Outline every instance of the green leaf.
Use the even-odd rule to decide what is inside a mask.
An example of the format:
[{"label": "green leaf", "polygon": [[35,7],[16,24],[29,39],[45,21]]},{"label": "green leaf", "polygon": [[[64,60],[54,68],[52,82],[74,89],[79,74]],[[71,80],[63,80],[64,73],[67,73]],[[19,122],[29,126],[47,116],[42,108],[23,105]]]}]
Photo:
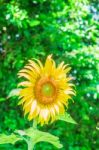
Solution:
[{"label": "green leaf", "polygon": [[57,116],[57,120],[61,120],[67,122],[75,124],[77,124],[75,120],[70,116],[70,113],[69,115],[66,111],[64,114],[60,115]]},{"label": "green leaf", "polygon": [[43,142],[41,141],[45,142],[49,142],[49,143],[54,145],[54,146],[58,148],[62,148],[62,144],[60,142],[58,137],[50,134],[50,133],[43,132],[36,129],[31,128],[26,130],[25,131],[27,136],[29,136],[34,144],[38,143],[39,142]]},{"label": "green leaf", "polygon": [[9,135],[1,134],[0,135],[0,144],[4,144],[8,143],[15,144],[16,141],[21,140],[19,137],[14,134]]},{"label": "green leaf", "polygon": [[32,21],[28,21],[29,25],[32,27],[36,26],[40,24],[40,21],[36,20],[30,20]]},{"label": "green leaf", "polygon": [[0,102],[5,101],[6,101],[6,98],[0,97]]},{"label": "green leaf", "polygon": [[11,91],[8,96],[7,98],[13,97],[14,96],[18,96],[21,89],[22,88],[19,88],[15,89],[11,90]]}]

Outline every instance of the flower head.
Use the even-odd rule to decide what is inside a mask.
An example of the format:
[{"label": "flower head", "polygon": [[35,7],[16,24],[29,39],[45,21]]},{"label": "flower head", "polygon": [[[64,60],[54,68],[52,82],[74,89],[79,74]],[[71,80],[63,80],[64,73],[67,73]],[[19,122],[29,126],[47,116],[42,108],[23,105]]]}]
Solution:
[{"label": "flower head", "polygon": [[56,65],[51,55],[49,55],[46,60],[44,65],[38,60],[35,59],[35,61],[31,60],[29,60],[29,63],[18,73],[19,77],[24,77],[26,80],[20,83],[19,82],[19,86],[23,86],[23,87],[20,92],[19,95],[21,99],[19,103],[23,105],[23,108],[25,115],[28,114],[28,119],[31,120],[37,118],[38,122],[42,124],[42,125],[49,122],[49,121],[53,122],[58,114],[64,113],[65,109],[68,105],[68,101],[74,93],[74,91],[72,87],[74,85],[70,83],[70,82],[72,78],[67,76],[68,71],[69,73],[70,67],[67,66],[69,65],[64,65],[64,62],[60,63],[56,68]]}]

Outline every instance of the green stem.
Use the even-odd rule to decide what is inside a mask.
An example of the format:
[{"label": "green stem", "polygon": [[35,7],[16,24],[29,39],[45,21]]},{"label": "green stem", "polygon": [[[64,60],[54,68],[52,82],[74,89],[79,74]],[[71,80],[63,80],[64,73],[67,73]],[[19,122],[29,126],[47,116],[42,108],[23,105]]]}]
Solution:
[{"label": "green stem", "polygon": [[28,150],[33,150],[34,148],[33,140],[32,142],[31,139],[28,141]]},{"label": "green stem", "polygon": [[[35,145],[31,139],[32,138],[30,138],[27,143],[28,145],[28,150],[33,150]],[[37,120],[34,120],[33,123],[33,128],[36,129],[37,129]]]},{"label": "green stem", "polygon": [[36,118],[33,122],[33,128],[36,129],[37,129],[37,122]]}]

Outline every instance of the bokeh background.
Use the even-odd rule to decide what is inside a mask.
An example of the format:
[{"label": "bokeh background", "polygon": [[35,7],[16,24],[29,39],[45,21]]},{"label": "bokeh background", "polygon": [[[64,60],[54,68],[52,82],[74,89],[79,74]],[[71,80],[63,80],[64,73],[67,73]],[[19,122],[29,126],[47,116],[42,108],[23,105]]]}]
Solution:
[{"label": "bokeh background", "polygon": [[[31,126],[32,122],[28,122],[26,117],[24,119],[22,108],[19,106],[17,106],[18,101],[17,97],[8,98],[10,91],[17,88],[18,81],[17,74],[20,69],[27,63],[28,59],[35,58],[40,59],[43,63],[47,55],[52,54],[57,64],[63,61],[69,64],[72,68],[70,75],[74,77],[73,83],[76,85],[77,96],[73,98],[75,103],[70,102],[68,110],[72,117],[76,120],[78,124],[76,125],[71,124],[60,121],[54,122],[53,124],[44,126],[45,127],[39,127],[41,130],[49,132],[59,137],[61,142],[64,146],[61,150],[99,150],[99,47],[98,49],[99,43],[99,23],[98,25],[99,17],[98,13],[99,7],[98,0],[32,0],[0,0],[0,133],[8,134],[12,132],[17,129],[25,129]],[[0,150],[27,150],[27,146],[25,142],[21,141],[16,143],[14,146],[9,144],[0,146]],[[55,147],[47,143],[38,143],[35,148],[37,150],[56,150]]]}]

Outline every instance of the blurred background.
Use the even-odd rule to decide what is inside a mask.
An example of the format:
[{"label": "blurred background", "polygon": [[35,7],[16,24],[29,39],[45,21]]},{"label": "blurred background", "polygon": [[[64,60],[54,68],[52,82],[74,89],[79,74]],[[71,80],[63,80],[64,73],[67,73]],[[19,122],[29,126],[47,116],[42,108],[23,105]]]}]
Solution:
[{"label": "blurred background", "polygon": [[[77,96],[73,98],[75,103],[70,102],[68,112],[76,120],[78,124],[76,125],[71,124],[60,121],[54,122],[53,124],[44,126],[45,127],[39,127],[41,130],[49,132],[57,136],[59,136],[60,140],[64,147],[60,150],[99,150],[99,47],[99,23],[98,25],[99,18],[99,5],[98,0],[32,0],[28,0],[24,1],[20,0],[0,0],[0,133],[8,134],[12,132],[17,129],[25,129],[31,126],[32,122],[28,122],[26,117],[24,119],[22,108],[19,106],[17,106],[18,101],[18,97],[7,98],[11,90],[17,88],[18,81],[17,74],[20,69],[27,63],[28,59],[35,58],[39,59],[44,62],[47,55],[52,54],[57,64],[63,61],[69,64],[72,68],[70,75],[74,77],[73,83],[76,85]],[[14,145],[6,144],[8,145],[0,145],[0,150],[27,150],[26,142],[22,141],[18,142]],[[55,147],[47,143],[40,143],[36,145],[36,150],[56,150]]]}]

